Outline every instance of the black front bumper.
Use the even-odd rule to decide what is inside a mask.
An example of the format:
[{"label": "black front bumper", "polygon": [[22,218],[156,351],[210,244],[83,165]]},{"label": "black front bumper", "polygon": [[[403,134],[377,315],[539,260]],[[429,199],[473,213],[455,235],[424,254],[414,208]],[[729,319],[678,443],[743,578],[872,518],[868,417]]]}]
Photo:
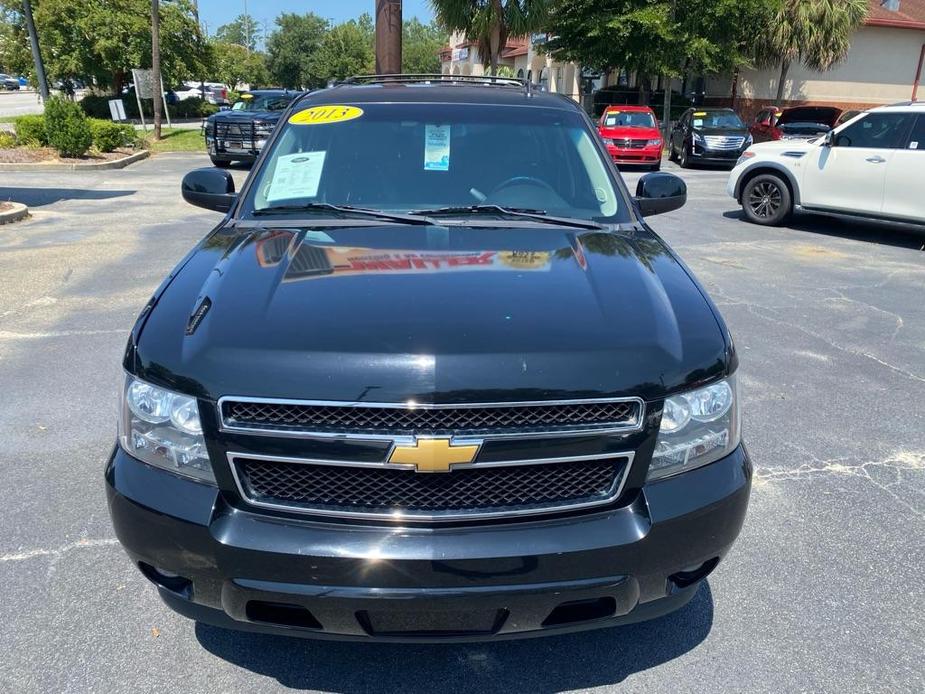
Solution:
[{"label": "black front bumper", "polygon": [[623,624],[656,617],[683,606],[735,540],[744,520],[750,488],[751,464],[743,446],[731,455],[704,468],[648,485],[625,506],[587,515],[513,523],[430,528],[352,525],[254,514],[228,502],[219,490],[154,469],[115,449],[106,471],[109,505],[117,536],[135,562],[173,609],[196,620],[231,628],[322,638],[372,640],[433,641],[517,638]]}]

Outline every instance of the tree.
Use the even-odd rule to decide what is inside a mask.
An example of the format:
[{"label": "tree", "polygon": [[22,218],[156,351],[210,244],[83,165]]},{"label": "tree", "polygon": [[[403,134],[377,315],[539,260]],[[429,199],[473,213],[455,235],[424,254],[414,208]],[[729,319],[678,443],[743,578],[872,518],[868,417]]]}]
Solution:
[{"label": "tree", "polygon": [[219,26],[214,37],[217,41],[244,46],[250,51],[256,51],[262,34],[259,24],[253,17],[247,14],[241,14],[230,23]]},{"label": "tree", "polygon": [[421,74],[432,73],[439,73],[441,68],[439,53],[446,44],[448,39],[447,34],[434,22],[424,25],[416,17],[404,22],[403,33],[402,72],[407,73]]},{"label": "tree", "polygon": [[6,3],[0,2],[0,70],[12,74],[25,74],[31,72],[32,62],[29,50],[29,41],[26,31],[21,11],[22,5],[18,2],[8,6]]},{"label": "tree", "polygon": [[776,7],[773,0],[713,0],[707,3],[691,3],[680,0],[552,0],[546,29],[553,37],[545,48],[555,59],[574,62],[604,72],[619,68],[635,73],[642,87],[642,100],[646,102],[650,76],[679,77],[692,72],[717,73],[751,62],[750,46],[756,36],[768,23]]},{"label": "tree", "polygon": [[[151,0],[42,0],[35,3],[35,20],[41,41],[48,75],[51,80],[77,78],[101,84],[111,84],[115,93],[119,92],[130,69],[151,65]],[[188,0],[175,0],[160,7],[160,45],[162,56],[162,69],[165,85],[203,75],[209,66],[209,49],[192,14],[192,7]]]},{"label": "tree", "polygon": [[325,35],[319,47],[312,55],[309,62],[309,70],[313,83],[318,86],[324,85],[331,80],[341,80],[353,75],[371,73],[374,69],[375,58],[374,51],[368,37],[355,19],[333,26]]},{"label": "tree", "polygon": [[780,72],[776,101],[782,103],[789,70],[793,62],[798,61],[811,70],[826,71],[844,59],[850,46],[851,38],[867,17],[869,10],[868,0],[784,0],[770,25],[771,31],[764,34],[755,46],[759,64],[780,66]]},{"label": "tree", "polygon": [[509,36],[522,36],[546,28],[547,11],[550,0],[430,0],[439,24],[449,31],[459,31],[464,33],[468,40],[477,42],[479,52],[485,66],[489,68],[492,75],[497,74],[499,58]]},{"label": "tree", "polygon": [[255,85],[267,84],[269,80],[265,54],[258,52],[250,52],[242,45],[220,41],[212,41],[214,68],[213,72],[219,81],[233,91],[238,83],[249,83],[253,89]]},{"label": "tree", "polygon": [[320,47],[328,28],[328,24],[326,20],[312,13],[300,15],[293,13],[282,13],[275,19],[276,29],[266,40],[267,60],[271,81],[287,88],[319,86],[318,82],[312,77],[309,66],[311,57]]}]

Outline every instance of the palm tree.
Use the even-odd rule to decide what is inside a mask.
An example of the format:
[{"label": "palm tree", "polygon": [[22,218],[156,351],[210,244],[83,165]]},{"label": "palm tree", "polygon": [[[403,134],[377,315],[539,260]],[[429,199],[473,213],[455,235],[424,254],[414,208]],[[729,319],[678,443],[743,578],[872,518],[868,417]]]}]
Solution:
[{"label": "palm tree", "polygon": [[464,32],[468,40],[476,41],[484,65],[490,68],[490,74],[497,75],[499,57],[509,36],[523,36],[542,29],[546,15],[548,0],[430,0],[438,22],[447,30]]},{"label": "palm tree", "polygon": [[781,66],[776,102],[782,102],[788,73],[793,62],[798,61],[811,70],[827,71],[845,58],[850,46],[851,37],[867,17],[869,10],[869,0],[783,0],[771,27],[758,51],[763,63]]}]

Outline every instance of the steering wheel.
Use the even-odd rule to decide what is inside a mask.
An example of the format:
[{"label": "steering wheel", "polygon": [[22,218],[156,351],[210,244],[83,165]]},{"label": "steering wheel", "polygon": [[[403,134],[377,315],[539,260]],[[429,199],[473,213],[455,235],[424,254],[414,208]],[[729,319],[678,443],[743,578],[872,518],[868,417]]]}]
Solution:
[{"label": "steering wheel", "polygon": [[557,194],[551,185],[541,179],[530,176],[514,176],[500,183],[490,192],[488,197],[492,197],[496,194],[510,187],[521,185],[527,185],[541,188],[550,193]]}]

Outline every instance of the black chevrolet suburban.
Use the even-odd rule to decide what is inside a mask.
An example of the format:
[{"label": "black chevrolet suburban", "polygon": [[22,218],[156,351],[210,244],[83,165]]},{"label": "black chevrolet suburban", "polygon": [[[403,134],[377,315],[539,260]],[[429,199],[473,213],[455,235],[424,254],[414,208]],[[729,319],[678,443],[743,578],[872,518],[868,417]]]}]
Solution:
[{"label": "black chevrolet suburban", "polygon": [[662,615],[685,605],[735,542],[746,513],[753,467],[742,443],[735,346],[718,311],[685,264],[643,220],[683,205],[687,187],[670,173],[648,173],[631,198],[590,121],[574,102],[515,80],[396,76],[361,78],[298,98],[287,110],[239,193],[227,171],[211,168],[189,172],[181,185],[186,201],[226,215],[170,273],[142,311],[126,345],[118,440],[104,474],[115,533],[135,565],[170,607],[189,618],[223,627],[331,639],[418,641],[505,639],[624,624]]}]

